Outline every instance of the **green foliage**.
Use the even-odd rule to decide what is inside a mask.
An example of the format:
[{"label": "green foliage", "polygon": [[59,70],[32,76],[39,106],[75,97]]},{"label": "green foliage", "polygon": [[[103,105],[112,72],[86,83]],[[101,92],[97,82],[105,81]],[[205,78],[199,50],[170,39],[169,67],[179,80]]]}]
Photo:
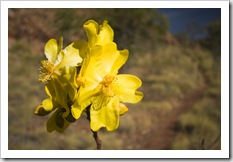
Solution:
[{"label": "green foliage", "polygon": [[202,46],[210,50],[213,56],[214,60],[213,65],[213,69],[215,72],[215,76],[219,75],[219,71],[221,63],[221,29],[221,22],[220,20],[209,24],[206,28],[206,35],[207,35],[205,39],[201,41]]},{"label": "green foliage", "polygon": [[136,48],[138,44],[140,44],[143,40],[144,44],[154,42],[158,40],[163,35],[168,31],[169,25],[168,19],[162,15],[158,13],[156,9],[129,9],[131,8],[123,9],[114,8],[112,9],[101,9],[100,12],[100,18],[109,20],[109,22],[113,27],[115,31],[115,37],[116,41],[120,43],[119,46],[120,48],[131,47],[131,49]]},{"label": "green foliage", "polygon": [[208,48],[212,51],[215,56],[215,57],[219,57],[221,53],[221,21],[217,21],[215,22],[214,22],[210,24],[206,27],[206,30],[207,36],[205,44],[207,48]]},{"label": "green foliage", "polygon": [[76,27],[75,24],[76,22],[79,18],[75,13],[74,9],[56,9],[55,23],[60,35],[64,37],[64,41],[65,40],[69,39],[70,35],[74,34],[72,32],[75,27]]}]

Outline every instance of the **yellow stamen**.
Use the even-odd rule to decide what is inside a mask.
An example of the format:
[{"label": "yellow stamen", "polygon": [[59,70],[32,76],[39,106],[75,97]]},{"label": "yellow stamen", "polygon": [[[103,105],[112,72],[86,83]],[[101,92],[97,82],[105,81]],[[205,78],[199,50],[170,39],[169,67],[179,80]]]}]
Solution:
[{"label": "yellow stamen", "polygon": [[112,75],[106,75],[103,79],[101,83],[102,85],[102,89],[103,93],[110,97],[113,97],[115,95],[114,90],[114,84],[113,82],[115,81],[116,77]]},{"label": "yellow stamen", "polygon": [[42,60],[41,63],[42,63],[42,67],[39,68],[39,81],[41,82],[45,82],[51,79],[54,73],[55,69],[53,64],[48,61],[44,60]]}]

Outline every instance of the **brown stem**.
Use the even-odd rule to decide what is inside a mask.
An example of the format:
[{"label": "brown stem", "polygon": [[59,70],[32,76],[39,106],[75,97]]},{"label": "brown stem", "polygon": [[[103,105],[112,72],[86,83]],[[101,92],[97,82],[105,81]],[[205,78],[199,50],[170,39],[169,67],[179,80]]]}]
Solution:
[{"label": "brown stem", "polygon": [[205,149],[205,139],[203,138],[201,142],[201,147],[204,151]]},{"label": "brown stem", "polygon": [[[99,137],[97,132],[93,131],[94,130],[91,130],[93,134],[93,139],[94,137],[97,146],[97,150],[101,150],[102,148],[102,142]],[[86,110],[87,115],[87,119],[90,121],[91,121],[90,116],[90,107],[91,106],[87,107],[87,112]]]},{"label": "brown stem", "polygon": [[102,148],[102,141],[99,139],[98,134],[97,132],[92,131],[93,133],[93,138],[95,139],[97,146],[97,150],[101,150]]}]

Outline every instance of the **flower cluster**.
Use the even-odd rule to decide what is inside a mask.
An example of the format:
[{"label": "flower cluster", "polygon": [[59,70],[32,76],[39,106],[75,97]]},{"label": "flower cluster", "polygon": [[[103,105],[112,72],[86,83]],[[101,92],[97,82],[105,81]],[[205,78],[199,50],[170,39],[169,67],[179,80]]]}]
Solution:
[{"label": "flower cluster", "polygon": [[133,75],[125,74],[118,74],[118,70],[124,65],[128,57],[128,50],[118,50],[116,43],[113,42],[114,33],[106,20],[100,25],[96,22],[92,20],[88,20],[83,26],[87,35],[88,41],[79,40],[72,43],[63,49],[62,37],[59,42],[53,39],[49,40],[46,44],[44,50],[47,60],[41,60],[42,66],[40,69],[39,81],[45,82],[45,91],[49,98],[44,100],[35,110],[35,114],[42,116],[54,112],[47,122],[46,124],[48,132],[56,131],[63,132],[68,126],[79,118],[83,112],[89,110],[90,120],[90,126],[93,131],[97,131],[102,127],[106,127],[107,131],[112,131],[118,128],[120,115],[124,114],[129,110],[124,103],[138,103],[143,97],[143,93],[136,90],[142,85],[140,78]]}]

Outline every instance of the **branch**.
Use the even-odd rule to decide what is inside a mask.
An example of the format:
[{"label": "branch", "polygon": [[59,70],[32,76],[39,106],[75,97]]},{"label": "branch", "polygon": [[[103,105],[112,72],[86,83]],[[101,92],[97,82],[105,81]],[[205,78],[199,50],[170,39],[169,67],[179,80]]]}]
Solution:
[{"label": "branch", "polygon": [[102,141],[99,139],[98,134],[97,132],[92,131],[93,133],[93,138],[95,139],[97,146],[97,150],[101,150],[102,148]]}]

